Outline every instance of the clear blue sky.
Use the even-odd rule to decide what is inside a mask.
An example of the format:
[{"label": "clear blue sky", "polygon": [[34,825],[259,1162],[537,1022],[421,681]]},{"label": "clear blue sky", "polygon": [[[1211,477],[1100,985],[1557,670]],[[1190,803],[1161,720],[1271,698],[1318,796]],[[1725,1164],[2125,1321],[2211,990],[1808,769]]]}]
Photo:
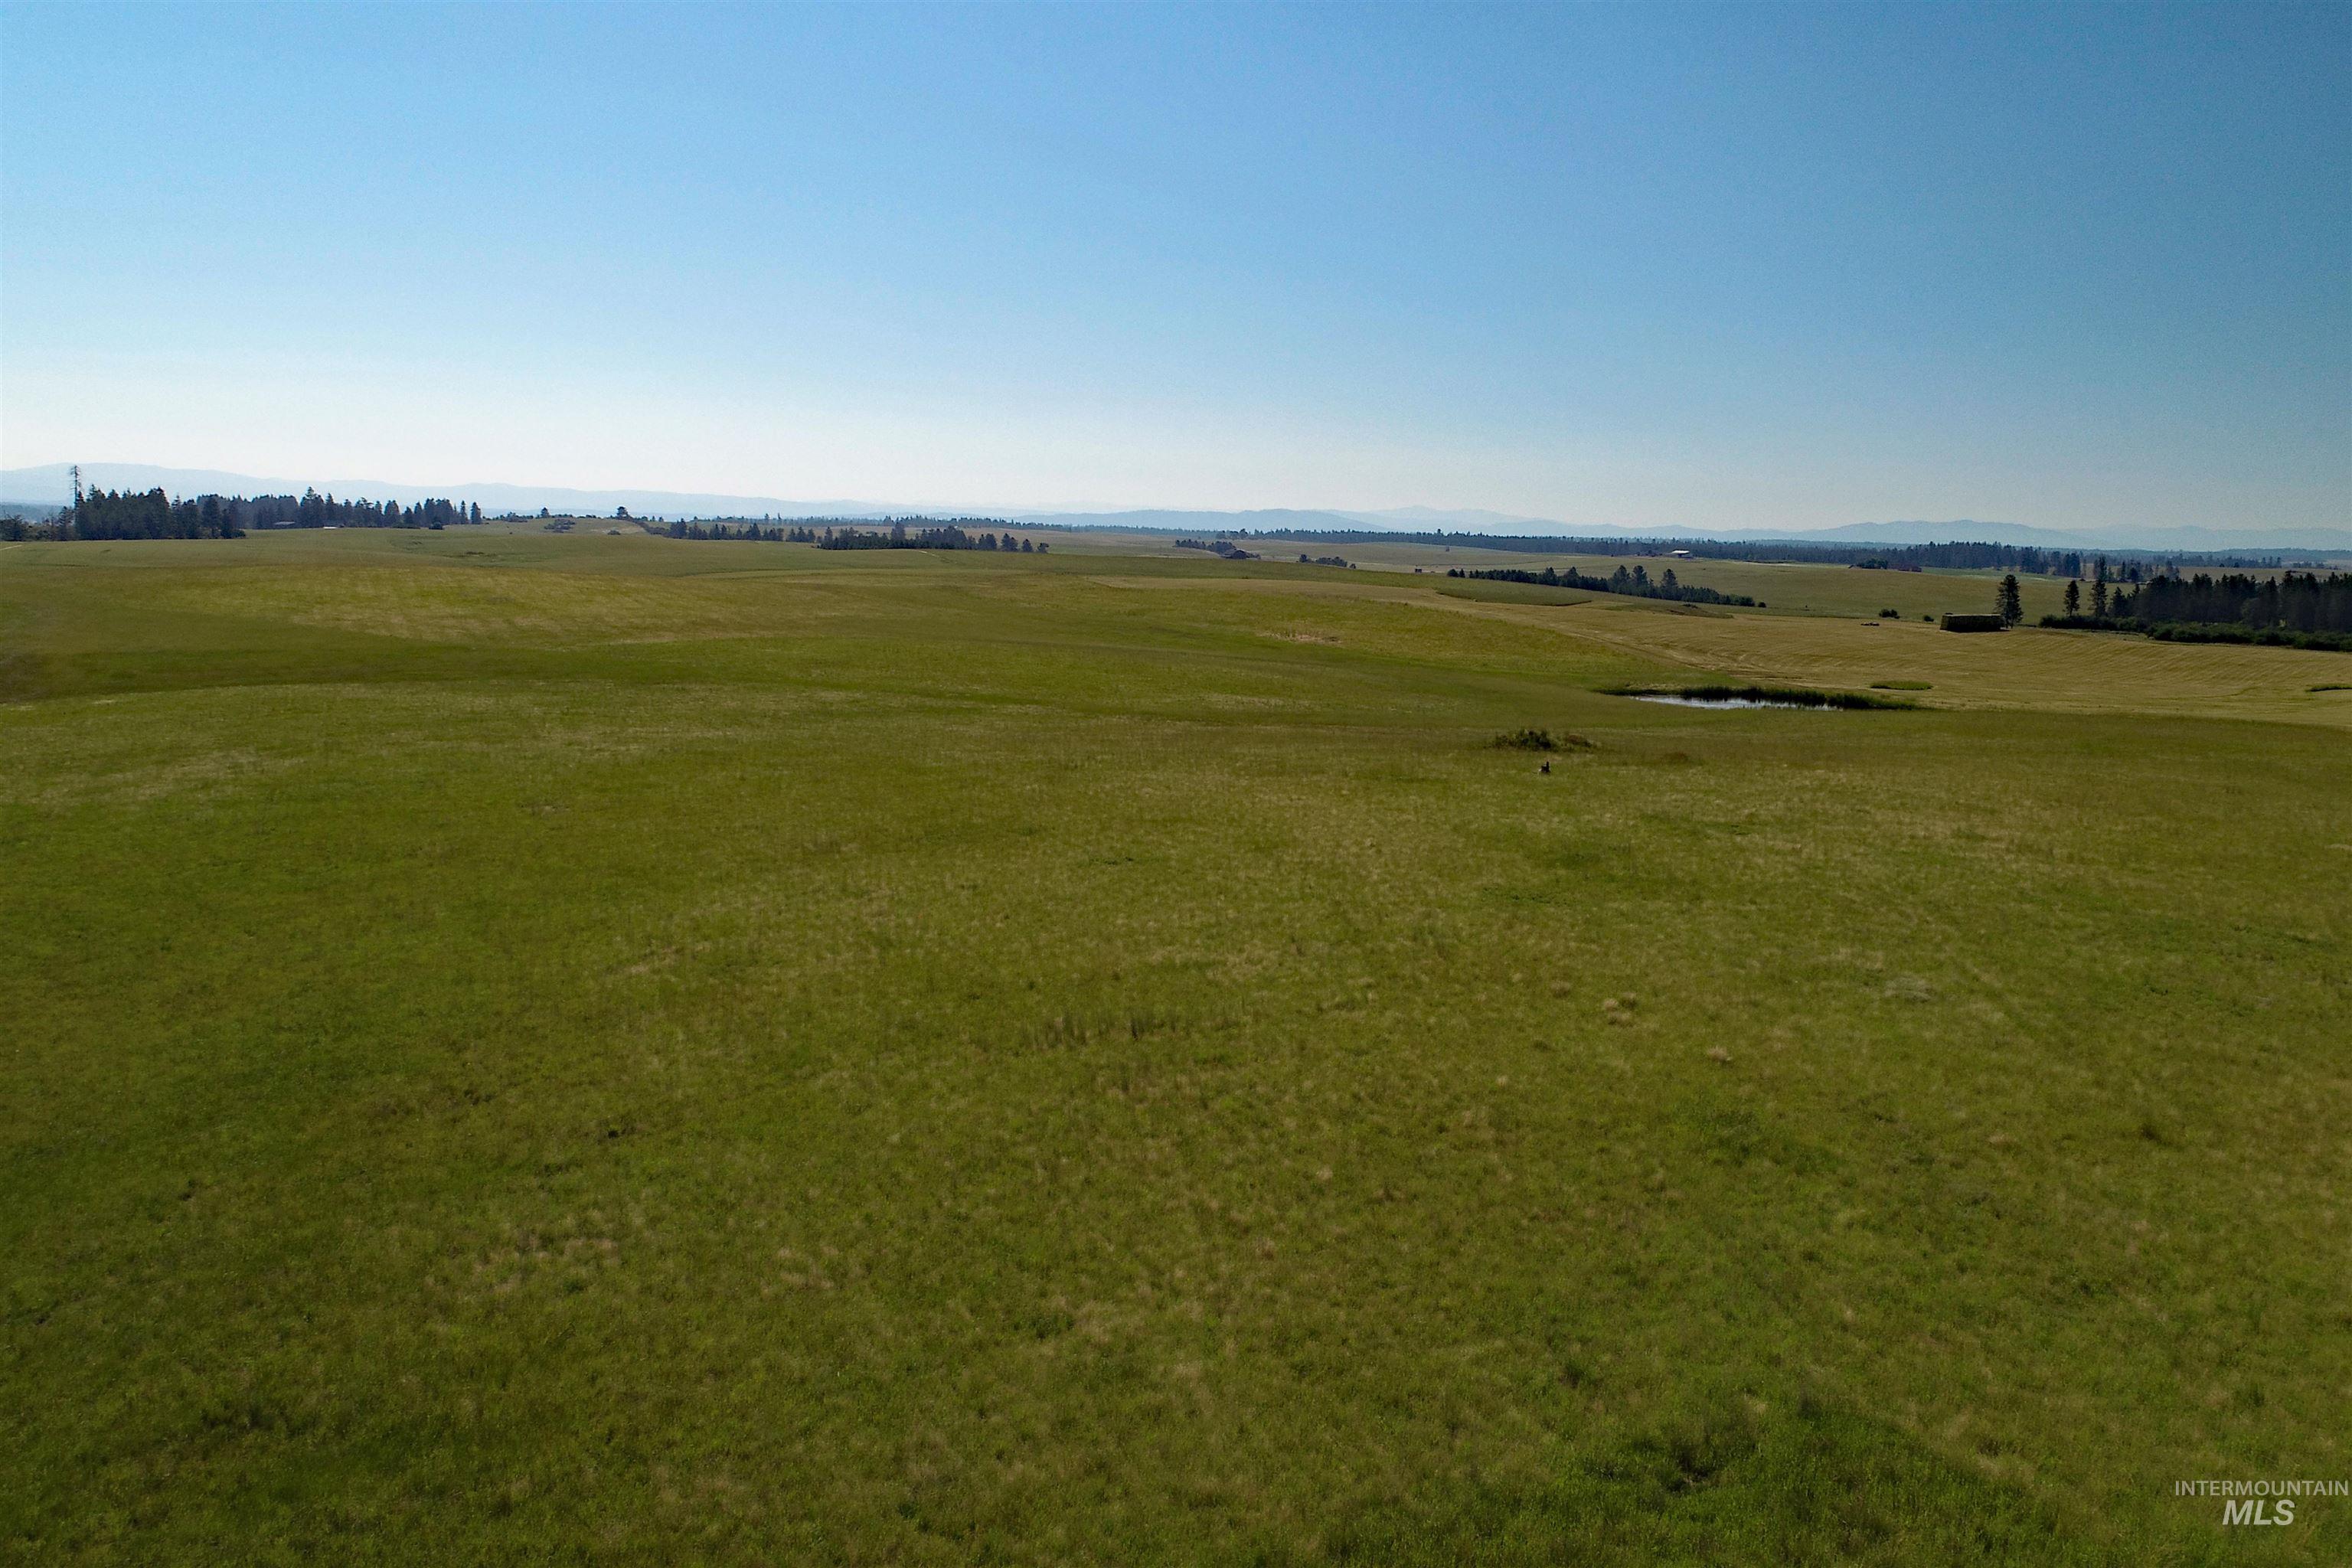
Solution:
[{"label": "clear blue sky", "polygon": [[981,505],[1482,506],[1581,522],[1727,527],[1967,517],[2049,525],[2343,526],[2352,510],[2352,10],[2341,5],[1387,8],[47,7],[0,7],[0,462],[139,461],[279,475],[645,487]]}]

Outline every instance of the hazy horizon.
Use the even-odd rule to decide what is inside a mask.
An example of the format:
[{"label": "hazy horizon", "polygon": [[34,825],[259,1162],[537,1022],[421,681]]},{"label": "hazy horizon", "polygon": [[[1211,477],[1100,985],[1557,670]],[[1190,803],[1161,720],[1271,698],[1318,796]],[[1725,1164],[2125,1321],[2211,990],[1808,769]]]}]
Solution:
[{"label": "hazy horizon", "polygon": [[[2339,7],[1102,10],[8,8],[0,12],[0,465],[90,460],[398,485],[542,488],[950,504],[981,511],[1476,509],[1586,528],[1810,531],[1884,519],[1994,519],[2051,531],[2341,531],[2352,515],[2352,105],[2338,89],[2352,15]],[[107,113],[58,113],[57,82],[106,81]],[[187,109],[262,88],[267,112]]]},{"label": "hazy horizon", "polygon": [[[551,509],[560,513],[610,516],[617,504],[639,517],[994,516],[1033,524],[1194,531],[1229,528],[1264,531],[1372,528],[1396,531],[1671,539],[1825,540],[1891,544],[1965,542],[2180,553],[2280,551],[2352,556],[2352,530],[2321,527],[2229,530],[2128,526],[2095,530],[2042,527],[1993,519],[1881,519],[1813,529],[1618,524],[1417,505],[1390,508],[1136,509],[1045,505],[979,508],[956,502],[873,498],[792,498],[620,489],[597,490],[500,482],[423,484],[372,479],[302,479],[100,462],[81,465],[89,486],[141,490],[158,487],[179,498],[205,493],[296,493],[314,488],[340,500],[416,501],[431,498],[478,502],[489,513]],[[70,496],[69,464],[0,470],[0,505],[58,505]]]}]

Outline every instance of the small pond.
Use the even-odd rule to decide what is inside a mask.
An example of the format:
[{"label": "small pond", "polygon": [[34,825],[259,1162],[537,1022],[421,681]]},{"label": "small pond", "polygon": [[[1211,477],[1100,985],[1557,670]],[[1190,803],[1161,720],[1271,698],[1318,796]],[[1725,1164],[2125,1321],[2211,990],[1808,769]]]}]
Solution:
[{"label": "small pond", "polygon": [[1638,700],[1698,708],[1739,709],[1776,708],[1873,710],[1911,708],[1908,702],[1864,693],[1763,686],[1698,685],[1670,689],[1621,689],[1617,693]]},{"label": "small pond", "polygon": [[1672,705],[1720,709],[1820,709],[1826,705],[1795,700],[1738,697],[1698,697],[1672,694],[1634,694],[1636,700]]}]

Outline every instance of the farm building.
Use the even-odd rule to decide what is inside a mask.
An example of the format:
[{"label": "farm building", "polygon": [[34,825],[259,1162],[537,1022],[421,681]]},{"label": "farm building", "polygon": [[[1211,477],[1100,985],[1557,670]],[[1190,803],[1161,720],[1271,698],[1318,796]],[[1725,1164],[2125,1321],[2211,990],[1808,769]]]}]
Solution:
[{"label": "farm building", "polygon": [[2004,629],[2005,624],[2001,616],[1996,614],[1959,614],[1947,613],[1941,616],[1941,629],[1951,632],[1998,632]]}]

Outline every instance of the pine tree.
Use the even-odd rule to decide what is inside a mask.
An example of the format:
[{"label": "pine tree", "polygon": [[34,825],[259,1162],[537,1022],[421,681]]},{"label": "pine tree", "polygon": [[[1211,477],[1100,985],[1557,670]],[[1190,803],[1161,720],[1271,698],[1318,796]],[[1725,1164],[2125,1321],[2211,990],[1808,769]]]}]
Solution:
[{"label": "pine tree", "polygon": [[2081,591],[2079,582],[2070,580],[2064,591],[2063,599],[2064,614],[2071,617],[2079,614],[2081,603]]},{"label": "pine tree", "polygon": [[2013,626],[2021,622],[2023,616],[2019,581],[2014,573],[2004,576],[2000,586],[1999,596],[1999,613],[2005,626]]}]

